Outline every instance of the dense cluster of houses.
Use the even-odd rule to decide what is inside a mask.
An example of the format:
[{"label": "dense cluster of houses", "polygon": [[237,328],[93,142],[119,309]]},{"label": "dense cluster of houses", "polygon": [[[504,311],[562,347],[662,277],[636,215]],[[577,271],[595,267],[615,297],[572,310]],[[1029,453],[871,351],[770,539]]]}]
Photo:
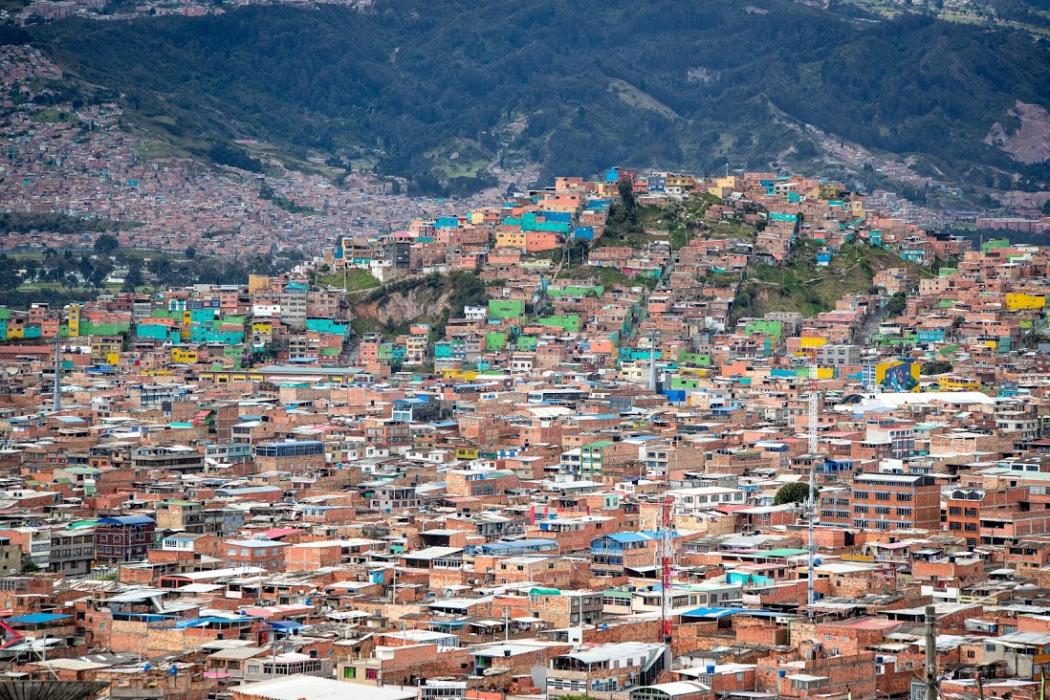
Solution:
[{"label": "dense cluster of houses", "polygon": [[[110,697],[263,700],[555,697],[568,695],[621,700],[712,700],[716,698],[904,698],[925,692],[928,630],[941,698],[1039,698],[1050,657],[1050,363],[1043,341],[1050,260],[1046,248],[989,240],[978,249],[867,209],[864,198],[835,183],[770,172],[712,178],[612,170],[595,181],[573,178],[459,215],[423,220],[387,236],[347,236],[323,257],[281,276],[253,277],[244,284],[110,294],[81,304],[0,311],[0,581],[1,661],[16,677],[106,682]],[[791,266],[801,253],[828,264],[858,246],[892,252],[901,262],[872,271],[872,286],[813,316],[790,310],[738,316],[736,293],[752,265]],[[435,273],[475,274],[485,293],[439,324],[425,314],[405,328],[354,333],[354,296],[310,281],[322,267],[327,277],[366,272],[398,294]],[[698,218],[684,236],[641,219],[643,240],[622,240],[621,210],[631,198],[644,213],[693,207]],[[668,644],[662,626],[665,609],[674,631]]]}]

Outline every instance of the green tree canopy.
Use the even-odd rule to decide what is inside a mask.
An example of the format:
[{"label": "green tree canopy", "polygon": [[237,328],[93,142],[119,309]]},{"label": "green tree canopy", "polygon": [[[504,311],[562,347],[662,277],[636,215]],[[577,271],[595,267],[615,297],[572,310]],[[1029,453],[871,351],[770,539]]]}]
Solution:
[{"label": "green tree canopy", "polygon": [[119,246],[119,241],[115,236],[108,234],[102,234],[94,241],[94,248],[97,253],[104,255],[109,255],[116,251]]},{"label": "green tree canopy", "polygon": [[921,365],[921,375],[938,375],[948,373],[952,371],[953,367],[951,363],[943,360],[936,360],[924,363]]},{"label": "green tree canopy", "polygon": [[899,315],[906,309],[906,298],[905,294],[901,292],[897,292],[891,296],[886,308],[888,313],[891,317]]},{"label": "green tree canopy", "polygon": [[781,505],[789,503],[800,503],[805,502],[809,495],[809,487],[807,483],[803,482],[794,482],[781,487],[777,492],[774,498],[774,505]]}]

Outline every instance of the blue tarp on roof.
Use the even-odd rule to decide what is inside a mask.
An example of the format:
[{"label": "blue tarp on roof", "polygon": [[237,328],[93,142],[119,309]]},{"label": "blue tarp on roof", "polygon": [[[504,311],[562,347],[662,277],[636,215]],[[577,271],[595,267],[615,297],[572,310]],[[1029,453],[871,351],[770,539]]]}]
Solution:
[{"label": "blue tarp on roof", "polygon": [[702,607],[682,613],[682,617],[701,618],[717,619],[743,611],[739,608]]},{"label": "blue tarp on roof", "polygon": [[737,614],[754,617],[778,617],[783,615],[783,613],[767,610],[744,608],[729,608],[707,607],[701,607],[682,613],[682,617],[716,619]]},{"label": "blue tarp on roof", "polygon": [[609,538],[617,542],[624,543],[638,542],[645,541],[652,539],[636,532],[619,532],[607,535]]},{"label": "blue tarp on roof", "polygon": [[98,524],[119,525],[138,525],[153,524],[155,521],[151,518],[144,516],[113,516],[98,519]]},{"label": "blue tarp on roof", "polygon": [[10,617],[5,620],[9,624],[42,624],[64,619],[72,617],[66,614],[40,613],[33,613],[14,617]]},{"label": "blue tarp on roof", "polygon": [[250,623],[251,619],[247,617],[243,619],[235,619],[220,617],[209,616],[186,620],[182,620],[176,623],[176,628],[180,629],[202,627],[212,624],[245,624]]},{"label": "blue tarp on roof", "polygon": [[268,623],[274,630],[292,631],[300,629],[304,626],[301,623],[290,620],[281,620],[279,621],[272,621]]},{"label": "blue tarp on roof", "polygon": [[547,538],[525,538],[525,539],[509,541],[497,541],[477,546],[477,551],[488,554],[495,553],[501,553],[519,551],[542,551],[556,548],[557,544],[556,540]]}]

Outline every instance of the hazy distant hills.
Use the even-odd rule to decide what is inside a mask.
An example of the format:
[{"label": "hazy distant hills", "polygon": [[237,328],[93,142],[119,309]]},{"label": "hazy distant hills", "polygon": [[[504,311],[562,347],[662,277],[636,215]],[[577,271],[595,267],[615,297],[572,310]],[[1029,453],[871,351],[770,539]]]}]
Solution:
[{"label": "hazy distant hills", "polygon": [[324,153],[375,165],[383,173],[404,175],[425,191],[471,191],[487,181],[489,167],[539,163],[545,173],[592,173],[610,164],[688,168],[699,172],[780,162],[804,167],[818,160],[844,162],[865,177],[877,177],[862,165],[867,156],[897,159],[919,178],[1001,189],[1047,189],[1050,165],[1036,149],[1043,129],[1050,129],[1050,44],[1029,32],[988,28],[912,15],[876,22],[853,6],[845,14],[781,0],[683,2],[679,0],[526,0],[520,1],[378,0],[374,9],[255,7],[199,18],[166,17],[120,22],[74,20],[29,28],[32,35],[59,64],[92,88],[121,92],[136,126],[187,151],[252,166],[238,140],[250,139],[289,154]]}]

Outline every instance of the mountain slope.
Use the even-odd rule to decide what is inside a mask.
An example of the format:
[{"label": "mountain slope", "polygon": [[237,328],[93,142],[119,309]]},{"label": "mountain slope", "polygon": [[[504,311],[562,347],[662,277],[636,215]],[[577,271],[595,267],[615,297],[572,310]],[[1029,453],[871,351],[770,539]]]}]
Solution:
[{"label": "mountain slope", "polygon": [[430,192],[478,188],[490,164],[541,163],[545,171],[590,173],[610,164],[718,169],[725,163],[764,167],[780,153],[801,162],[816,156],[812,143],[782,122],[806,123],[868,148],[917,157],[917,168],[950,181],[977,181],[1013,174],[1040,188],[1050,179],[1048,163],[1022,164],[983,139],[1018,101],[1050,107],[1050,47],[1027,36],[907,16],[883,23],[861,22],[782,0],[759,0],[742,7],[734,0],[654,0],[640,6],[632,0],[538,0],[514,4],[443,0],[380,0],[371,13],[330,6],[314,8],[254,7],[201,18],[165,17],[124,22],[72,21],[32,28],[33,37],[66,69],[89,83],[121,91],[140,124],[207,154],[206,143],[253,138],[299,153],[312,150],[375,162],[383,173],[405,175]]}]

